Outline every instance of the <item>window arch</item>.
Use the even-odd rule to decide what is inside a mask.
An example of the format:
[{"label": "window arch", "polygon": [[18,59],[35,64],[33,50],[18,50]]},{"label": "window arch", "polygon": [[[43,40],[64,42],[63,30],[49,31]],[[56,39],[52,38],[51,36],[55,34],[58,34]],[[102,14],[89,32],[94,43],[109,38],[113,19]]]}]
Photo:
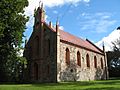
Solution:
[{"label": "window arch", "polygon": [[94,58],[94,67],[97,68],[97,59],[95,55]]},{"label": "window arch", "polygon": [[87,53],[86,58],[87,67],[90,67],[90,62],[89,55]]},{"label": "window arch", "polygon": [[70,63],[70,52],[68,48],[66,50],[66,54],[65,59],[67,64],[69,65]]},{"label": "window arch", "polygon": [[101,67],[103,70],[103,59],[101,58],[100,62],[101,60]]},{"label": "window arch", "polygon": [[81,58],[79,50],[77,53],[77,65],[81,66]]}]

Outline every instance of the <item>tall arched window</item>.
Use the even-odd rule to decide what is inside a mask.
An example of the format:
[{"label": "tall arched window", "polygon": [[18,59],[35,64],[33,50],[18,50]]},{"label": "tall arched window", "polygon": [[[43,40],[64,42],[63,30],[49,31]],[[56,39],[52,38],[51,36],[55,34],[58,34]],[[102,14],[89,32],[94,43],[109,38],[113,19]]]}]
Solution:
[{"label": "tall arched window", "polygon": [[48,38],[48,55],[50,55],[50,40]]},{"label": "tall arched window", "polygon": [[97,59],[95,55],[94,58],[94,67],[97,68]]},{"label": "tall arched window", "polygon": [[37,55],[38,57],[39,53],[39,37],[37,35],[35,38],[35,44],[34,42],[35,46],[34,49],[35,47],[35,55]]},{"label": "tall arched window", "polygon": [[45,47],[44,45],[45,51],[45,55],[48,56],[50,55],[50,40],[48,39],[46,40],[45,41]]},{"label": "tall arched window", "polygon": [[48,63],[47,68],[47,74],[49,77],[50,71],[50,65]]},{"label": "tall arched window", "polygon": [[81,66],[81,58],[79,50],[77,53],[77,65]]},{"label": "tall arched window", "polygon": [[86,58],[87,67],[90,67],[90,62],[89,55],[87,53]]},{"label": "tall arched window", "polygon": [[100,62],[101,60],[101,67],[103,70],[103,59],[101,58]]},{"label": "tall arched window", "polygon": [[70,52],[68,48],[66,50],[66,54],[65,59],[68,66],[70,63]]}]

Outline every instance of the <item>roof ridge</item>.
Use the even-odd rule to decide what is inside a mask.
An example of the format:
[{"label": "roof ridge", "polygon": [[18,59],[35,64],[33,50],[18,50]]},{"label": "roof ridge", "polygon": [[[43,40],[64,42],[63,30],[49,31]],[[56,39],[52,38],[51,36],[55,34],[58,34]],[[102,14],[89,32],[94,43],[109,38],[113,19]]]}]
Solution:
[{"label": "roof ridge", "polygon": [[[103,51],[98,47],[90,41],[87,39],[86,40],[77,36],[74,35],[70,33],[60,29],[59,28],[60,32],[60,38],[61,40],[66,41],[79,46],[82,47],[86,48],[93,51],[100,53],[103,53]],[[56,28],[52,27],[50,27],[45,21],[44,23],[48,28],[54,32],[56,32]],[[89,43],[89,44],[88,45],[88,43]]]},{"label": "roof ridge", "polygon": [[102,52],[104,51],[102,50],[97,46],[89,40],[87,38],[86,41],[93,45],[95,47]]},{"label": "roof ridge", "polygon": [[84,41],[86,41],[86,40],[80,37],[76,36],[75,35],[68,32],[60,29],[60,31],[62,31],[69,34],[70,35],[75,37],[76,38],[80,39]]}]

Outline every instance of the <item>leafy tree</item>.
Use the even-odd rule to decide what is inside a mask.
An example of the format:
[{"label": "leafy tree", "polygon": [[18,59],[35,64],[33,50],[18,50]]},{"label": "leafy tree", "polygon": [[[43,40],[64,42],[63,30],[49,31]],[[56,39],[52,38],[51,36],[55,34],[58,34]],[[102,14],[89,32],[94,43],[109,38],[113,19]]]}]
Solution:
[{"label": "leafy tree", "polygon": [[[113,46],[113,52],[110,52],[109,55],[109,62],[108,64],[109,68],[111,77],[112,76],[120,76],[120,39],[119,37],[116,41],[112,42]],[[120,30],[120,27],[118,27],[117,30]]]},{"label": "leafy tree", "polygon": [[[28,1],[26,0],[1,0],[0,3],[0,82],[2,82],[11,80],[12,74],[14,68],[11,68],[16,64],[12,64],[17,62],[19,61],[18,58],[20,59],[17,54],[17,53],[21,47],[22,42],[23,32],[25,31],[26,25],[27,20],[28,22],[28,18],[24,13],[24,8],[28,6]],[[16,65],[17,67],[17,64]]]}]

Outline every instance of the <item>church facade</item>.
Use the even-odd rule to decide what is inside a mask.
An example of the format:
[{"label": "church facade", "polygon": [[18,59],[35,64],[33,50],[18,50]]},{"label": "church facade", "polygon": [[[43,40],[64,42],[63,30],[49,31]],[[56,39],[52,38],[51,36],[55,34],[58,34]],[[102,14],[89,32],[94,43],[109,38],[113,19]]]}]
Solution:
[{"label": "church facade", "polygon": [[35,20],[32,34],[25,46],[24,55],[28,61],[27,76],[28,80],[32,82],[50,82],[69,81],[78,81],[95,80],[106,79],[107,75],[107,67],[105,55],[104,50],[101,50],[90,41],[88,39],[84,40],[73,35],[69,33],[62,30],[60,30],[58,22],[56,22],[56,26],[54,27],[51,22],[48,25],[45,21],[45,12],[43,8],[43,5],[41,5],[36,11],[35,16]]}]

